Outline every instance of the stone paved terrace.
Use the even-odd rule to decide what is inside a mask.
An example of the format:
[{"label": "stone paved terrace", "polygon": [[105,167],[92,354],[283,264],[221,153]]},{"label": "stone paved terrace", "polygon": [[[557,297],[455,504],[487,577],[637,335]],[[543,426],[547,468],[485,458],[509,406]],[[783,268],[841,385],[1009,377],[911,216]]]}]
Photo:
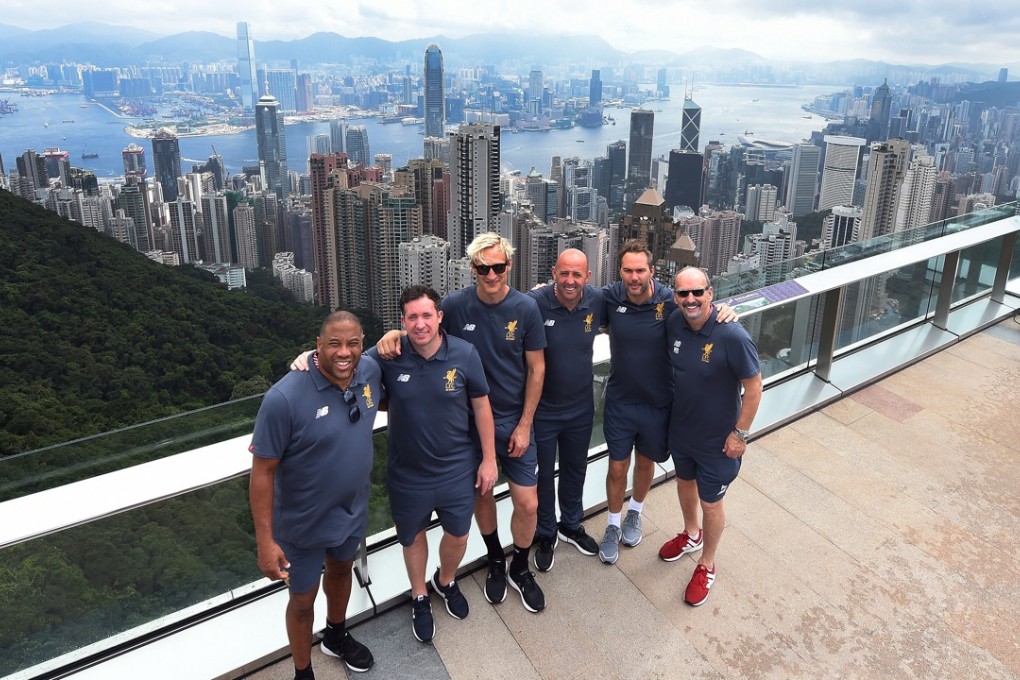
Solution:
[{"label": "stone paved terrace", "polygon": [[[512,589],[503,604],[490,607],[482,597],[483,570],[460,579],[473,610],[466,621],[453,620],[434,596],[438,632],[433,645],[420,644],[412,638],[407,604],[355,627],[355,634],[374,649],[378,665],[360,678],[473,679],[602,678],[1020,678],[1020,397],[1020,325],[1011,318],[752,443],[739,478],[727,495],[728,523],[717,563],[718,577],[708,603],[697,609],[682,604],[682,591],[696,563],[688,557],[670,564],[657,560],[657,549],[681,527],[673,481],[655,487],[645,507],[645,540],[633,549],[622,548],[618,564],[608,567],[561,544],[553,571],[539,576],[550,606],[537,616],[526,612]],[[314,650],[313,660],[319,680],[345,677],[342,665]],[[290,658],[247,676],[259,680],[291,678]],[[585,522],[590,535],[601,536],[606,515],[598,513]]]}]

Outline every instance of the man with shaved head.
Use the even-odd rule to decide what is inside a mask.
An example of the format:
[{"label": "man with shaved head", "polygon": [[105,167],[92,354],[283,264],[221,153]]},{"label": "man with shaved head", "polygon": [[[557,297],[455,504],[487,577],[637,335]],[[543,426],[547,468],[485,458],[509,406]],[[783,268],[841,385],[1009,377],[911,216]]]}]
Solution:
[{"label": "man with shaved head", "polygon": [[[552,269],[553,282],[528,292],[537,302],[543,318],[547,343],[545,384],[534,420],[535,439],[538,455],[538,521],[536,535],[535,566],[540,571],[549,571],[554,565],[554,550],[559,537],[572,544],[584,555],[595,555],[599,546],[581,524],[583,513],[582,497],[594,415],[593,380],[593,342],[602,324],[602,292],[588,285],[591,276],[586,255],[578,249],[567,249],[561,253]],[[555,465],[558,450],[559,456],[559,491],[560,523],[556,517]]]}]

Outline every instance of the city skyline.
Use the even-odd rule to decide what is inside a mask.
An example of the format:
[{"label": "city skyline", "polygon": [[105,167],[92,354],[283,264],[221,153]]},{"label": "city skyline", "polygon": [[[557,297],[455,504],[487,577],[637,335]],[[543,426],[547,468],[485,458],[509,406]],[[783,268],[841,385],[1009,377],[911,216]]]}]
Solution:
[{"label": "city skyline", "polygon": [[[824,61],[859,58],[907,64],[996,63],[1006,66],[1020,64],[1020,47],[1013,38],[1020,27],[1020,16],[1006,4],[976,6],[943,0],[920,4],[861,2],[833,7],[807,0],[786,0],[766,6],[746,0],[726,0],[701,7],[675,1],[662,3],[634,0],[625,7],[586,5],[583,22],[579,22],[575,4],[561,0],[520,0],[513,12],[495,11],[495,3],[395,1],[384,5],[360,1],[342,6],[307,2],[238,8],[181,0],[173,13],[161,15],[157,23],[142,5],[115,0],[96,6],[70,6],[50,0],[17,4],[6,9],[3,24],[29,30],[49,29],[78,22],[98,22],[167,34],[204,30],[235,38],[237,21],[247,21],[256,40],[289,40],[305,37],[317,31],[334,32],[347,37],[375,37],[398,41],[434,37],[458,38],[486,32],[523,32],[536,36],[534,17],[542,17],[541,26],[580,26],[573,35],[597,35],[619,50],[634,52],[651,49],[684,53],[703,47],[745,49],[770,59]],[[692,26],[679,40],[678,26]]]}]

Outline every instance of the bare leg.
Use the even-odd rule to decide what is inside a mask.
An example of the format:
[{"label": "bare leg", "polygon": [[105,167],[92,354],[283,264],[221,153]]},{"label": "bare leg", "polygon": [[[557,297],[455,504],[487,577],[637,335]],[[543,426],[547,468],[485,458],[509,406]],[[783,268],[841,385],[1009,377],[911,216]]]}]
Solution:
[{"label": "bare leg", "polygon": [[696,481],[677,478],[677,490],[684,523],[684,530],[690,535],[695,535],[700,531],[701,527],[698,514],[699,500]]},{"label": "bare leg", "polygon": [[611,513],[619,513],[622,511],[623,503],[626,493],[628,473],[630,462],[630,457],[626,459],[618,461],[610,460],[606,483],[608,511]]},{"label": "bare leg", "polygon": [[327,602],[327,620],[332,623],[337,624],[345,622],[347,610],[352,589],[352,574],[353,560],[339,561],[327,555],[325,561],[325,573],[323,581],[323,589]]},{"label": "bare leg", "polygon": [[426,578],[425,574],[428,555],[428,546],[425,531],[421,530],[416,536],[412,545],[403,548],[403,553],[406,569],[411,587],[411,597],[414,598],[418,596],[427,595]]},{"label": "bare leg", "polygon": [[497,530],[497,518],[495,500],[491,491],[486,494],[477,496],[475,506],[475,518],[480,534],[487,535]]},{"label": "bare leg", "polygon": [[467,534],[457,537],[444,532],[440,545],[439,553],[440,557],[440,564],[439,583],[444,587],[454,580],[457,570],[466,551],[467,539]]},{"label": "bare leg", "polygon": [[701,502],[704,521],[704,549],[699,563],[704,565],[710,569],[714,568],[716,552],[725,526],[726,517],[723,500],[713,503]]},{"label": "bare leg", "polygon": [[530,547],[533,541],[537,524],[537,517],[538,499],[536,486],[522,486],[509,481],[510,492],[513,508],[511,523],[511,534],[515,545],[524,548]]},{"label": "bare leg", "polygon": [[311,663],[312,628],[314,615],[314,603],[318,590],[317,586],[308,592],[299,594],[291,593],[285,615],[286,627],[291,650],[292,660],[296,669],[303,669],[309,667]]},{"label": "bare leg", "polygon": [[635,465],[632,497],[637,502],[643,502],[650,490],[655,472],[655,462],[648,458],[642,455],[638,452],[635,459]]}]

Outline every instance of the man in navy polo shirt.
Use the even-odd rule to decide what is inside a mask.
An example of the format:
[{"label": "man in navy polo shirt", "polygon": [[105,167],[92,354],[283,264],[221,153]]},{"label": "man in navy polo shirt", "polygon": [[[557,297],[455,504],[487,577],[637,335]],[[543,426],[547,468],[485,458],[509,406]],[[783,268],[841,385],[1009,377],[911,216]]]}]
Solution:
[{"label": "man in navy polo shirt", "polygon": [[[494,233],[484,233],[477,236],[467,248],[477,284],[449,294],[442,304],[444,316],[442,327],[450,336],[462,338],[475,346],[482,360],[490,391],[489,398],[495,422],[496,451],[500,467],[508,482],[513,506],[511,529],[514,546],[512,561],[507,571],[504,548],[498,535],[495,501],[492,494],[477,497],[475,518],[488,552],[488,570],[484,592],[487,600],[495,605],[505,599],[508,576],[510,584],[520,595],[526,610],[537,612],[545,608],[545,597],[529,568],[529,556],[537,521],[537,453],[532,432],[535,411],[540,399],[545,372],[544,349],[546,345],[542,319],[536,301],[507,285],[514,250],[510,242]],[[389,331],[377,344],[380,357],[387,359],[399,353],[399,332]]]},{"label": "man in navy polo shirt", "polygon": [[325,562],[323,587],[327,600],[327,622],[321,649],[326,655],[339,657],[352,671],[365,672],[375,663],[370,651],[345,630],[346,612],[351,592],[353,560],[366,530],[373,453],[372,438],[374,418],[384,395],[378,363],[362,356],[363,330],[358,318],[348,312],[334,312],[324,319],[312,358],[315,367],[305,372],[291,372],[274,385],[264,397],[257,416],[250,450],[253,454],[250,482],[250,499],[256,535],[259,569],[269,579],[288,581],[290,596],[285,618],[296,679],[314,678],[310,655],[313,631],[313,606]]},{"label": "man in navy polo shirt", "polygon": [[[546,338],[546,376],[541,398],[535,413],[534,428],[538,459],[538,524],[536,532],[535,566],[540,571],[549,571],[554,563],[554,551],[558,536],[575,546],[583,555],[594,555],[598,549],[597,542],[584,531],[582,498],[594,415],[593,375],[593,343],[602,325],[602,291],[587,285],[591,276],[586,255],[578,249],[567,249],[560,254],[552,270],[553,283],[528,292],[536,300],[543,318]],[[557,494],[555,482],[557,450],[559,455],[559,486]],[[561,516],[559,525],[556,518],[557,495]]]},{"label": "man in navy polo shirt", "polygon": [[[493,419],[489,404],[488,387],[478,353],[470,343],[441,332],[440,295],[426,286],[411,286],[403,291],[400,300],[405,337],[401,339],[402,351],[393,360],[380,362],[387,394],[390,424],[388,442],[387,484],[392,514],[411,586],[413,633],[423,643],[433,639],[435,628],[426,583],[427,543],[426,532],[433,510],[437,513],[444,532],[439,549],[440,565],[431,580],[434,589],[444,599],[449,614],[458,620],[468,617],[469,605],[454,579],[466,548],[476,496],[489,495],[497,477]],[[469,423],[472,416],[483,452],[480,465]]]},{"label": "man in navy polo shirt", "polygon": [[[669,429],[669,445],[675,465],[678,494],[684,522],[684,531],[662,546],[658,555],[666,561],[675,561],[683,555],[704,549],[685,592],[685,601],[694,607],[706,602],[715,579],[715,555],[726,521],[723,499],[729,485],[736,479],[754,418],[762,396],[762,383],[757,349],[745,329],[740,324],[718,324],[716,310],[712,307],[713,291],[707,274],[699,269],[687,266],[676,275],[674,296],[678,308],[667,320],[667,349],[674,372],[674,394]],[[703,518],[703,529],[698,520],[699,499]]]}]

